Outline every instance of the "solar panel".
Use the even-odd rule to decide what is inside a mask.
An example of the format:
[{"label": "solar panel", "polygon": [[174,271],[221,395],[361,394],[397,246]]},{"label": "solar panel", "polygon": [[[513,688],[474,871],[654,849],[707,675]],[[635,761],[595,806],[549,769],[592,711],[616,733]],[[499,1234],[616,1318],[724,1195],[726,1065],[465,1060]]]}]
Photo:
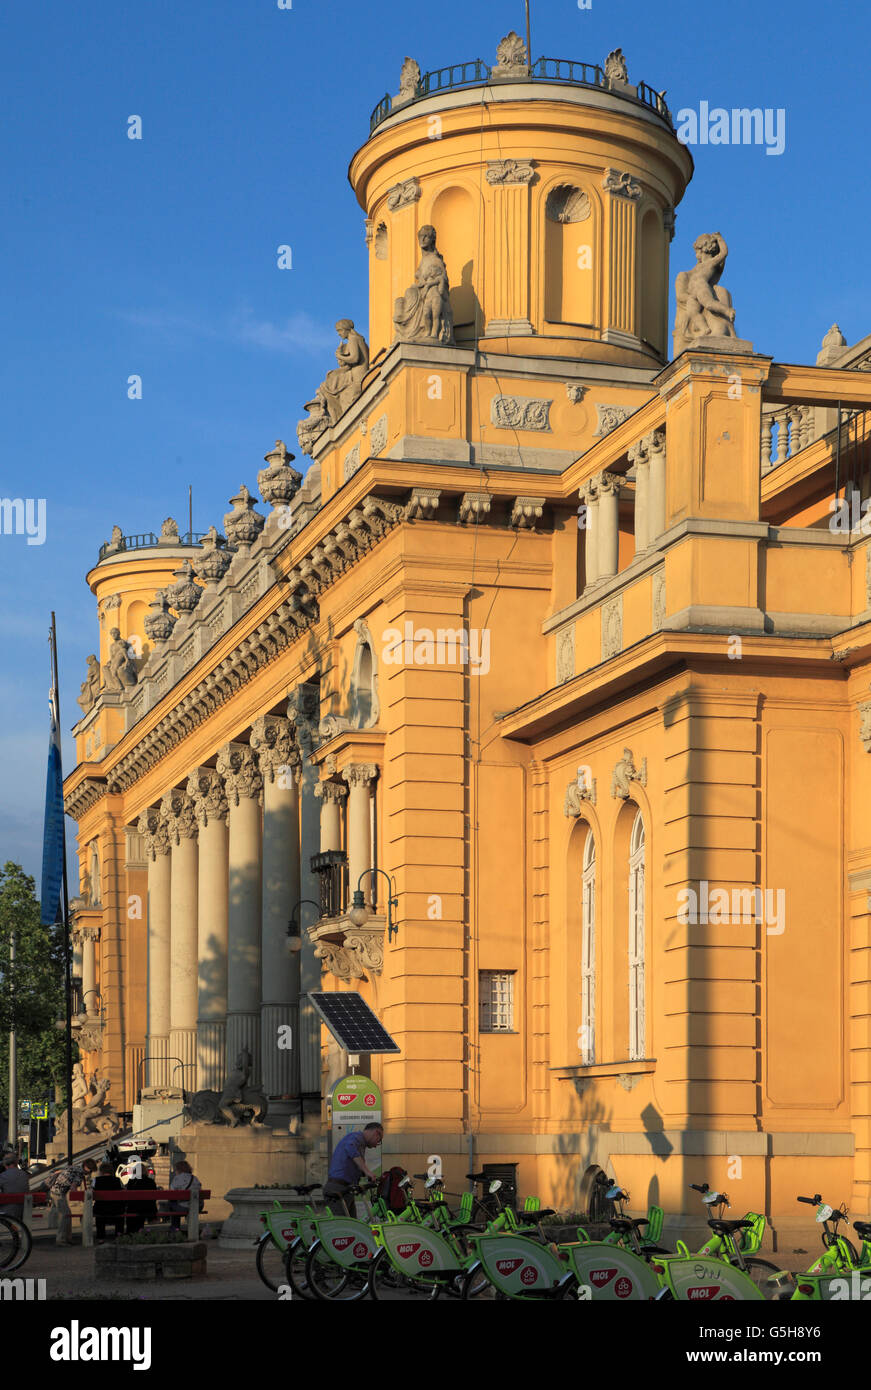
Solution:
[{"label": "solar panel", "polygon": [[372,1053],[401,1052],[400,1047],[385,1030],[375,1014],[358,992],[309,992],[308,997],[323,1021],[334,1037],[345,1050],[352,1053]]}]

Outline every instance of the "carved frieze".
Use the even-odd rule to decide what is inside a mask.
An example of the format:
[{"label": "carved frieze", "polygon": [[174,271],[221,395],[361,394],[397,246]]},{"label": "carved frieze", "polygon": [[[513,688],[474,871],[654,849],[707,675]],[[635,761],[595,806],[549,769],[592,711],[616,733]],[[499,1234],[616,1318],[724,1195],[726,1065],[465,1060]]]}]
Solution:
[{"label": "carved frieze", "polygon": [[575,674],[575,630],[573,625],[562,630],[557,636],[556,643],[556,684],[562,684],[573,678]]},{"label": "carved frieze", "polygon": [[594,403],[598,418],[598,425],[593,437],[604,437],[620,425],[633,413],[629,407],[607,403]]},{"label": "carved frieze", "polygon": [[461,524],[472,522],[478,524],[487,518],[491,510],[492,500],[489,494],[482,492],[466,492],[460,502],[458,519]]},{"label": "carved frieze", "polygon": [[422,192],[420,181],[417,177],[412,177],[389,188],[387,194],[387,206],[390,212],[396,212],[416,202],[420,199]]},{"label": "carved frieze", "polygon": [[604,173],[602,186],[605,191],[635,200],[641,197],[641,186],[628,172],[607,168]]},{"label": "carved frieze", "polygon": [[631,794],[631,782],[636,781],[644,788],[647,784],[647,758],[643,759],[640,770],[635,767],[633,751],[625,747],[622,758],[616,763],[612,776],[611,795],[614,799],[627,799]]},{"label": "carved frieze", "polygon": [[522,529],[534,529],[537,522],[541,521],[546,499],[542,497],[518,496],[514,501],[510,518],[510,525]]},{"label": "carved frieze", "polygon": [[655,572],[652,579],[652,626],[654,632],[662,629],[666,613],[666,579],[664,567]]},{"label": "carved frieze", "polygon": [[871,752],[871,702],[863,702],[858,705],[858,709],[860,716],[860,738],[866,752]]},{"label": "carved frieze", "polygon": [[501,428],[516,430],[550,431],[549,411],[553,403],[552,399],[541,399],[502,395],[498,395],[491,399],[491,423]]},{"label": "carved frieze", "polygon": [[417,519],[430,520],[434,518],[438,511],[440,495],[440,491],[432,489],[413,488],[410,499],[406,506],[406,519],[411,520]]},{"label": "carved frieze", "polygon": [[382,415],[371,428],[370,435],[370,450],[371,456],[376,457],[381,455],[386,447],[388,436],[388,421],[386,415]]},{"label": "carved frieze", "polygon": [[536,179],[535,164],[533,160],[502,159],[488,162],[486,173],[487,182],[492,186],[505,185],[529,185]]},{"label": "carved frieze", "polygon": [[360,468],[360,446],[357,442],[345,457],[343,468],[344,476],[345,480],[349,479]]}]

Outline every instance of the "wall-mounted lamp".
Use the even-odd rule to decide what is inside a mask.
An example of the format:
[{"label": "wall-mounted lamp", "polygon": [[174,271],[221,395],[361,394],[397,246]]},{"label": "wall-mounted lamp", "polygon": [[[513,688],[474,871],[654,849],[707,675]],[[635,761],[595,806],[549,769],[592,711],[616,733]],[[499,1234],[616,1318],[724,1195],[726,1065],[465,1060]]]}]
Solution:
[{"label": "wall-mounted lamp", "polygon": [[312,905],[320,912],[319,904],[311,900],[298,900],[294,907],[287,929],[287,950],[294,954],[302,950],[301,925],[296,920],[299,909],[304,905]]},{"label": "wall-mounted lamp", "polygon": [[390,891],[387,900],[387,919],[388,943],[398,931],[398,927],[393,924],[393,910],[398,907],[398,899],[394,880],[385,870],[373,868],[363,872],[360,876],[357,887],[354,892],[351,906],[348,915],[351,922],[358,927],[364,926],[370,915],[370,910],[365,901],[361,886],[363,879],[368,875],[381,874],[387,879]]}]

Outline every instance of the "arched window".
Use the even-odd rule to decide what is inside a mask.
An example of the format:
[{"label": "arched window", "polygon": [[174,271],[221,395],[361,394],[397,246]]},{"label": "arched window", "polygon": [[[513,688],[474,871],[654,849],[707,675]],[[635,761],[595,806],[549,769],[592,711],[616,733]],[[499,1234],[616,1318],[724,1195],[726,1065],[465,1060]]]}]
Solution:
[{"label": "arched window", "polygon": [[377,690],[377,662],[374,654],[372,636],[364,619],[355,621],[354,626],[358,636],[350,684],[349,714],[351,727],[362,729],[371,727],[377,723],[379,712],[379,704]]},{"label": "arched window", "polygon": [[630,840],[629,869],[629,929],[628,950],[629,974],[629,1059],[641,1059],[645,1057],[646,1032],[645,1027],[645,831],[642,817],[639,811],[633,825]]},{"label": "arched window", "polygon": [[591,1065],[595,1063],[595,963],[596,958],[595,941],[596,913],[596,850],[593,832],[589,831],[585,842],[583,860],[581,997],[581,1027],[579,1038],[582,1065]]}]

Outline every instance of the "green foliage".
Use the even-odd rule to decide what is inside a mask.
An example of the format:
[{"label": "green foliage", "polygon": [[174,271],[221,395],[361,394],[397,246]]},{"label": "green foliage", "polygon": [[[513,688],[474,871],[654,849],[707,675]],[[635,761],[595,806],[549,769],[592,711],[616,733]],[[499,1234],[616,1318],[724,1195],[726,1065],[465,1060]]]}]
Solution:
[{"label": "green foliage", "polygon": [[[54,1025],[64,1013],[64,939],[60,927],[42,927],[34,881],[15,863],[7,862],[0,872],[0,1034],[6,1035],[14,1025],[18,1052],[18,1092],[20,1099],[50,1099],[56,1084],[64,1085],[65,1037]],[[0,1045],[0,1108],[5,1114],[8,1104],[8,1048]],[[10,947],[13,930],[15,934],[15,965],[10,967]]]}]

